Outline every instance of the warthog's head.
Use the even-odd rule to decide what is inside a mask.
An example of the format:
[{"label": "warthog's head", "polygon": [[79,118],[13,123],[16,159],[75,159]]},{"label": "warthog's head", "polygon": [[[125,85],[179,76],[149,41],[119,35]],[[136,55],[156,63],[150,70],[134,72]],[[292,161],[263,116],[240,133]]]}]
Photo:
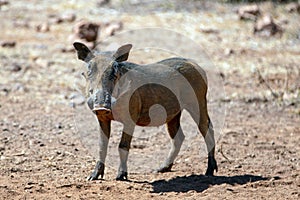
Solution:
[{"label": "warthog's head", "polygon": [[111,52],[93,53],[88,47],[81,43],[75,42],[73,45],[77,51],[78,59],[83,60],[87,65],[86,70],[83,74],[86,79],[86,90],[88,98],[88,104],[90,108],[95,111],[99,109],[106,109],[111,110],[111,97],[115,84],[119,77],[118,67],[119,63],[128,60],[129,52],[132,47],[131,43],[122,46],[114,53]]}]

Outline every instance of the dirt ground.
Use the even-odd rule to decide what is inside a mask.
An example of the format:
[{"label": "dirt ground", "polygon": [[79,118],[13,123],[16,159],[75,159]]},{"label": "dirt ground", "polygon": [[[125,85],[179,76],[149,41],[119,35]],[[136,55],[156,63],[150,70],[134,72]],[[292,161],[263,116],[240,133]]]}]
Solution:
[{"label": "dirt ground", "polygon": [[[145,1],[112,1],[109,5],[97,6],[97,1],[40,1],[31,1],[12,1],[0,7],[1,30],[0,42],[16,42],[14,47],[0,46],[0,199],[199,199],[300,199],[300,189],[300,83],[299,79],[300,59],[300,14],[287,12],[285,4],[264,3],[259,5],[263,12],[270,13],[283,29],[283,34],[269,37],[253,35],[253,21],[240,21],[236,13],[239,4],[227,4],[211,1],[154,1],[150,4]],[[219,170],[213,178],[204,175],[207,163],[202,138],[198,134],[188,135],[196,130],[188,115],[182,116],[182,122],[187,138],[184,148],[176,160],[172,172],[161,174],[152,173],[167,152],[169,143],[167,135],[163,127],[155,128],[138,128],[131,148],[129,167],[129,181],[123,182],[115,181],[118,158],[117,149],[120,133],[121,124],[114,123],[104,180],[86,181],[86,177],[92,172],[97,158],[97,125],[84,103],[84,100],[77,88],[82,82],[81,72],[84,68],[74,51],[69,51],[73,41],[69,37],[72,33],[74,25],[81,19],[104,24],[113,21],[121,21],[124,27],[119,36],[115,37],[119,44],[132,42],[135,50],[130,56],[130,61],[141,63],[149,63],[177,53],[186,57],[201,57],[209,76],[209,108],[216,125],[218,140],[216,147],[216,154]],[[99,48],[104,49],[115,45],[105,34],[98,37]],[[56,23],[54,18],[71,12],[77,16],[75,21]],[[37,27],[49,22],[49,30],[37,31]],[[167,33],[179,33],[184,40],[173,38]],[[158,30],[168,30],[163,34],[153,34],[152,26]],[[146,46],[155,48],[149,52],[137,50]],[[196,47],[203,50],[197,55]],[[215,67],[210,68],[204,64],[209,63]],[[128,30],[140,30],[132,33]],[[190,42],[184,42],[187,37]]]}]

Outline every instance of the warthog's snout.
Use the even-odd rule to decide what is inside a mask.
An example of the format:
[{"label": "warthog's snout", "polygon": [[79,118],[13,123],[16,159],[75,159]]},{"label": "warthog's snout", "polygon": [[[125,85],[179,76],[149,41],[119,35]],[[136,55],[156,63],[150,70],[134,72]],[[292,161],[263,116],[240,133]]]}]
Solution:
[{"label": "warthog's snout", "polygon": [[112,111],[109,109],[102,107],[94,107],[93,111],[97,116],[98,120],[102,120],[106,121],[109,120],[113,120],[113,118]]},{"label": "warthog's snout", "polygon": [[98,119],[103,120],[113,120],[112,112],[111,107],[111,95],[107,92],[103,92],[103,90],[96,90],[94,94],[92,99],[93,105],[91,108],[93,112],[97,115]]},{"label": "warthog's snout", "polygon": [[94,103],[93,110],[99,108],[103,107],[103,109],[106,109],[111,110],[111,94],[107,92],[105,92],[102,90],[96,90],[95,94],[93,95],[94,97]]}]

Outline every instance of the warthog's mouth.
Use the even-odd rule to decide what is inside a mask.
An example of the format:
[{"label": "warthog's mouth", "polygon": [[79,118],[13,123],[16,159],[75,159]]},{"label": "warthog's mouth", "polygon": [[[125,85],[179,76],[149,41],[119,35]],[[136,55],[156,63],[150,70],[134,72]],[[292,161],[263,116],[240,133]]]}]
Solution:
[{"label": "warthog's mouth", "polygon": [[112,110],[104,107],[98,106],[93,108],[93,112],[97,115],[98,120],[102,121],[113,120]]}]

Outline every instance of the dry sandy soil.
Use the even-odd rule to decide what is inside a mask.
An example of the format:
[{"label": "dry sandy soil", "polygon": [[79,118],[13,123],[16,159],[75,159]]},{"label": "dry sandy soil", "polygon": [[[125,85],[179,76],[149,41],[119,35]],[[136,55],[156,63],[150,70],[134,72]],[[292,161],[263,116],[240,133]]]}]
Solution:
[{"label": "dry sandy soil", "polygon": [[[112,1],[111,4],[99,7],[95,1],[41,1],[11,1],[0,9],[1,26],[0,41],[16,41],[15,47],[0,47],[0,199],[199,199],[300,199],[300,128],[299,124],[300,110],[300,83],[299,79],[300,59],[300,15],[296,13],[287,13],[284,4],[276,5],[270,3],[258,4],[264,12],[269,12],[283,29],[283,34],[270,37],[253,36],[253,21],[240,21],[235,11],[241,5],[204,1],[167,1],[149,3],[141,3],[144,1]],[[77,89],[82,82],[81,72],[84,68],[82,63],[78,61],[74,51],[62,52],[63,48],[69,50],[73,41],[68,39],[76,22],[81,19],[104,24],[113,21],[122,21],[124,31],[114,38],[121,44],[129,42],[135,46],[129,60],[140,63],[148,63],[176,54],[194,58],[198,55],[209,75],[209,105],[218,138],[216,156],[219,170],[214,177],[205,177],[206,159],[202,138],[198,135],[188,115],[182,116],[182,123],[188,136],[183,149],[176,161],[172,172],[161,174],[150,172],[157,167],[168,150],[168,136],[163,128],[138,128],[132,146],[129,165],[129,182],[121,182],[115,181],[117,162],[117,146],[120,135],[120,124],[114,124],[110,146],[110,153],[104,179],[90,182],[85,180],[95,165],[97,144],[97,125],[88,110],[80,93]],[[72,22],[55,23],[53,18],[67,13],[74,13],[77,19]],[[101,34],[98,40],[100,49],[117,46],[106,36]],[[37,32],[36,26],[49,22],[49,31]],[[155,27],[162,31],[161,35],[145,28]],[[180,38],[172,38],[170,32],[181,34]],[[142,47],[151,47],[155,50],[143,50]],[[213,69],[208,67],[213,62]],[[127,30],[140,30],[131,32]]]}]

